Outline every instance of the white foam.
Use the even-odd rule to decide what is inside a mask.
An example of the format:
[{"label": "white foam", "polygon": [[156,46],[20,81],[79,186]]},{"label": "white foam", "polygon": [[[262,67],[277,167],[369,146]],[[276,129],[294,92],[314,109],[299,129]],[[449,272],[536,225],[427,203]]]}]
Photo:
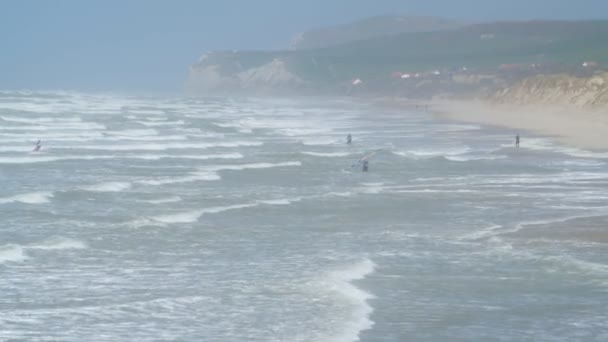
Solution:
[{"label": "white foam", "polygon": [[134,108],[122,108],[126,111],[133,114],[152,115],[164,115],[166,114],[164,110],[160,109],[154,109]]},{"label": "white foam", "polygon": [[0,198],[0,204],[13,203],[17,202],[27,204],[40,204],[49,203],[51,198],[53,197],[53,192],[30,192],[32,193],[27,193],[10,197]]},{"label": "white foam", "polygon": [[165,224],[186,223],[193,223],[198,221],[203,215],[220,213],[233,210],[256,207],[260,205],[276,205],[280,206],[289,205],[295,202],[301,201],[303,199],[298,197],[299,198],[264,200],[260,200],[250,203],[225,206],[212,207],[203,209],[173,214],[156,216],[151,218],[151,221]]},{"label": "white foam", "polygon": [[324,153],[320,152],[300,152],[303,154],[318,157],[345,157],[351,155],[353,154],[349,152],[328,152]]},{"label": "white foam", "polygon": [[153,121],[157,122],[162,121],[166,121],[167,119],[167,117],[146,117],[145,120],[149,121]]},{"label": "white foam", "polygon": [[0,164],[23,164],[49,162],[77,160],[97,160],[120,159],[160,160],[165,159],[184,159],[199,160],[222,159],[242,159],[243,155],[239,153],[213,154],[207,155],[189,155],[149,154],[123,155],[64,155],[60,156],[56,155],[49,155],[32,153],[30,156],[25,157],[21,156],[11,157],[0,157]]},{"label": "white foam", "polygon": [[2,142],[8,142],[27,143],[30,150],[33,148],[34,144],[38,139],[42,139],[43,144],[49,141],[59,141],[63,140],[70,141],[85,141],[99,139],[104,137],[105,132],[97,131],[86,132],[80,131],[70,131],[66,132],[45,132],[41,134],[38,132],[22,132],[18,133],[0,132],[0,137]]},{"label": "white foam", "polygon": [[103,132],[108,135],[119,136],[137,137],[148,136],[153,136],[158,135],[158,131],[154,129],[127,129],[125,130],[113,131],[111,131]]},{"label": "white foam", "polygon": [[0,126],[0,130],[5,131],[54,131],[77,130],[89,131],[100,130],[104,130],[107,128],[105,126],[98,123],[80,122],[63,122],[63,123],[40,125],[11,126]]},{"label": "white foam", "polygon": [[192,173],[187,176],[156,179],[151,179],[138,181],[136,182],[140,184],[157,186],[171,184],[175,184],[192,182],[201,181],[216,181],[221,179],[220,175],[215,172],[211,171],[201,171],[199,172]]},{"label": "white foam", "polygon": [[153,204],[175,203],[182,201],[182,198],[178,196],[174,196],[172,197],[162,198],[151,200],[141,200],[140,202],[148,203]]},{"label": "white foam", "polygon": [[79,189],[93,192],[118,192],[130,189],[132,185],[127,182],[106,182],[104,183],[82,187]]},{"label": "white foam", "polygon": [[171,126],[176,126],[183,125],[186,123],[182,120],[178,120],[174,121],[156,121],[152,122],[140,121],[136,121],[140,124],[149,127]]},{"label": "white foam", "polygon": [[[0,152],[15,152],[28,153],[33,152],[34,147],[33,143],[32,145],[28,145],[24,146],[23,145],[19,146],[20,145],[14,146],[0,146]],[[44,150],[43,148],[41,151],[36,151],[38,152],[31,153],[31,155],[38,155],[43,154]]]},{"label": "white foam", "polygon": [[351,192],[331,192],[321,196],[324,197],[344,197],[346,198],[351,197],[355,195],[355,193]]},{"label": "white foam", "polygon": [[301,166],[301,162],[297,161],[290,161],[292,162],[272,163],[257,163],[234,165],[219,165],[209,166],[196,172],[190,173],[186,176],[163,178],[141,180],[136,182],[140,184],[159,186],[162,185],[184,183],[200,181],[216,181],[221,179],[221,177],[217,172],[226,170],[239,171],[250,169],[262,169],[278,167],[282,167]]},{"label": "white foam", "polygon": [[22,246],[11,244],[8,245],[0,246],[0,264],[8,262],[20,262],[25,260],[28,258]]},{"label": "white foam", "polygon": [[481,230],[470,233],[467,234],[459,238],[460,240],[469,241],[473,241],[485,239],[494,236],[498,234],[498,230],[502,228],[502,226],[500,225],[492,225]]},{"label": "white foam", "polygon": [[257,203],[252,203],[250,204],[246,204],[226,206],[214,207],[198,210],[174,214],[156,216],[151,219],[157,222],[168,224],[183,223],[193,223],[198,221],[203,215],[208,214],[212,214],[219,213],[227,211],[240,209],[254,207],[258,205]]},{"label": "white foam", "polygon": [[217,171],[232,170],[237,171],[251,169],[262,169],[282,167],[287,167],[300,166],[303,164],[299,161],[287,161],[289,162],[271,163],[255,163],[236,165],[221,165],[211,166],[205,169],[209,171]]},{"label": "white foam", "polygon": [[285,199],[265,200],[260,200],[257,202],[261,204],[272,205],[291,205],[292,203],[301,201],[303,199],[298,197],[299,198]]},{"label": "white foam", "polygon": [[[161,144],[159,143],[154,144],[150,143],[142,144],[106,144],[84,145],[78,145],[76,149],[85,150],[94,150],[117,151],[160,151],[174,149],[198,149],[221,148],[241,147],[258,146],[264,145],[262,142],[246,141],[234,141],[230,142],[200,143],[170,142]],[[75,147],[71,145],[55,145],[53,149],[74,149]]]},{"label": "white foam", "polygon": [[423,149],[403,151],[393,151],[393,154],[400,156],[411,158],[421,158],[444,157],[450,157],[462,155],[470,152],[472,150],[468,147],[459,147],[455,148],[447,148],[427,149]]},{"label": "white foam", "polygon": [[43,250],[56,250],[79,249],[87,249],[87,244],[81,241],[63,237],[52,237],[40,243],[28,245],[27,248]]},{"label": "white foam", "polygon": [[283,129],[280,129],[276,131],[281,135],[293,137],[296,136],[302,136],[315,135],[324,134],[331,131],[330,129],[324,128],[287,128]]},{"label": "white foam", "polygon": [[221,154],[201,155],[139,155],[126,157],[129,158],[149,160],[172,159],[187,159],[198,160],[221,159],[242,159],[243,155],[239,153],[229,153],[225,154]]},{"label": "white foam", "polygon": [[329,341],[336,342],[348,342],[359,341],[361,332],[372,328],[374,324],[370,317],[373,312],[373,307],[367,302],[375,296],[353,285],[353,281],[363,279],[370,274],[374,272],[376,265],[370,259],[365,259],[342,270],[335,271],[330,274],[330,281],[332,285],[332,290],[338,293],[344,299],[350,302],[353,307],[353,310],[341,333],[330,338]]},{"label": "white foam", "polygon": [[368,183],[370,182],[364,182],[360,185],[371,187],[380,187],[384,186],[384,183],[380,182]]},{"label": "white foam", "polygon": [[83,122],[79,117],[61,117],[53,118],[49,117],[29,118],[9,116],[0,116],[3,121],[23,123],[32,124],[64,123],[68,123]]},{"label": "white foam", "polygon": [[339,143],[342,141],[337,140],[334,138],[316,138],[314,139],[306,139],[302,141],[303,146],[304,145],[311,146],[315,146],[334,145]]},{"label": "white foam", "polygon": [[445,158],[448,160],[458,162],[464,162],[482,160],[491,160],[506,159],[506,156],[496,155],[485,155],[487,156],[479,155],[461,155],[457,156],[446,156]]}]

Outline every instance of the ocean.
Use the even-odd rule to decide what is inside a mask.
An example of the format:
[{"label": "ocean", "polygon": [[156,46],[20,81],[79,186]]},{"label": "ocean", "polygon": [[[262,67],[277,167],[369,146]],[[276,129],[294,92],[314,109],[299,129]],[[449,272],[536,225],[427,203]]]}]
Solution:
[{"label": "ocean", "polygon": [[[391,341],[608,341],[608,154],[562,146],[549,137],[442,120],[422,111],[382,107],[352,99],[303,99],[159,98],[60,92],[0,92],[0,341],[316,341],[320,342]],[[369,172],[361,172],[360,158],[369,156]],[[515,133],[522,134],[521,149],[513,146]],[[41,152],[31,152],[40,138]],[[346,135],[353,134],[352,145],[346,144]]]}]

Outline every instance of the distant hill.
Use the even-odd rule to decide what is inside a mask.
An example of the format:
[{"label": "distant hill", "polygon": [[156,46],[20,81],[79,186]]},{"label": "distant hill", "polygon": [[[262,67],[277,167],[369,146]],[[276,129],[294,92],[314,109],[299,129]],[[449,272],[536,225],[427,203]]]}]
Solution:
[{"label": "distant hill", "polygon": [[[538,66],[549,70],[580,65],[585,61],[593,61],[600,65],[608,65],[608,21],[533,21],[529,22],[508,22],[480,24],[439,31],[402,33],[349,42],[324,48],[289,51],[252,51],[212,53],[191,68],[190,84],[209,90],[217,89],[219,83],[224,89],[242,89],[246,79],[246,89],[257,90],[264,89],[271,92],[273,88],[283,91],[290,89],[300,92],[306,89],[313,91],[325,90],[348,84],[355,78],[361,78],[365,84],[381,84],[388,87],[391,83],[391,76],[397,72],[425,74],[437,70],[443,74],[466,68],[468,73],[499,73],[503,68],[524,69]],[[527,70],[530,74],[536,71]]]},{"label": "distant hill", "polygon": [[[511,22],[475,25],[448,31],[414,33],[383,37],[341,45],[321,50],[303,51],[291,57],[294,68],[301,68],[298,72],[311,77],[342,79],[356,76],[370,78],[382,77],[393,71],[423,72],[438,69],[455,68],[466,66],[470,68],[497,67],[502,64],[516,64],[581,63],[586,60],[595,60],[608,63],[608,21],[589,21],[585,22]],[[324,68],[331,68],[331,77]]]},{"label": "distant hill", "polygon": [[390,16],[379,16],[339,26],[311,30],[297,35],[292,41],[290,48],[294,50],[317,49],[362,40],[391,35],[416,32],[428,32],[452,29],[459,27],[464,26],[464,23],[454,20],[430,17]]}]

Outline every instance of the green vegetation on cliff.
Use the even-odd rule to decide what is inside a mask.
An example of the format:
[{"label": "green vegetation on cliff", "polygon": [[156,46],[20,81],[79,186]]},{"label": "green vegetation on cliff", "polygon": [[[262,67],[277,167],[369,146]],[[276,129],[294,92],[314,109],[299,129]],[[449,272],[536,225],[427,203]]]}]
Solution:
[{"label": "green vegetation on cliff", "polygon": [[357,77],[370,81],[387,80],[393,72],[428,72],[434,70],[452,70],[465,66],[470,70],[498,69],[500,65],[509,64],[529,65],[534,64],[546,66],[559,65],[579,65],[585,61],[595,61],[601,64],[608,63],[608,21],[582,21],[576,22],[554,21],[534,21],[530,22],[511,22],[480,24],[453,29],[430,32],[417,32],[385,36],[318,49],[295,51],[251,51],[214,53],[192,68],[205,68],[212,65],[217,66],[221,73],[228,76],[270,63],[275,59],[282,60],[290,72],[302,80],[314,85],[330,85],[343,84]]},{"label": "green vegetation on cliff", "polygon": [[291,47],[294,50],[316,49],[329,47],[346,43],[386,36],[417,32],[429,32],[453,29],[464,26],[462,22],[454,20],[440,18],[428,17],[394,16],[380,16],[361,20],[348,24],[331,27],[310,30],[296,36]]}]

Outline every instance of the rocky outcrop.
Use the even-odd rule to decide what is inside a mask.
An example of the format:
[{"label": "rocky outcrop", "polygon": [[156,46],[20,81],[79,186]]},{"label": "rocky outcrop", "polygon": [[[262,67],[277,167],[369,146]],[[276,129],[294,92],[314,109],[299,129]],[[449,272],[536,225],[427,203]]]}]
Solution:
[{"label": "rocky outcrop", "polygon": [[[236,63],[230,61],[229,55],[226,53],[221,54],[217,53],[209,53],[202,56],[196,64],[190,67],[186,88],[190,92],[196,94],[203,94],[213,92],[229,91],[238,86],[238,80],[234,75],[234,71],[229,69],[240,69]],[[233,67],[228,68],[227,66]]]},{"label": "rocky outcrop", "polygon": [[584,108],[608,108],[608,72],[587,77],[577,77],[563,74],[555,75],[540,75],[525,79],[497,92],[492,96],[492,100],[500,103],[523,104],[569,105]]},{"label": "rocky outcrop", "polygon": [[204,55],[190,70],[187,85],[189,92],[198,94],[231,93],[245,93],[250,94],[290,92],[302,88],[306,83],[299,77],[289,70],[287,63],[283,58],[251,58],[235,52],[217,52]]},{"label": "rocky outcrop", "polygon": [[289,71],[286,63],[283,59],[276,58],[271,62],[256,68],[252,68],[241,72],[237,75],[240,87],[247,90],[260,89],[279,89],[283,88],[296,89],[304,85],[304,81],[290,71]]}]

